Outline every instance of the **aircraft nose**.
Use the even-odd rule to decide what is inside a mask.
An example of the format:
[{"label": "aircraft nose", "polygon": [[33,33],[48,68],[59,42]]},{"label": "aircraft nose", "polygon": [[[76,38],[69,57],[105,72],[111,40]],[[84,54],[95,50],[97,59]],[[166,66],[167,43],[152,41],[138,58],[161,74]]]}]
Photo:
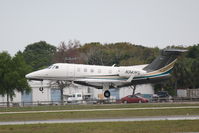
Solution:
[{"label": "aircraft nose", "polygon": [[27,74],[24,76],[28,79],[32,77],[31,74],[31,73]]},{"label": "aircraft nose", "polygon": [[43,79],[46,75],[46,74],[45,70],[39,70],[34,72],[33,72],[26,75],[25,76],[27,79],[32,80],[43,80]]},{"label": "aircraft nose", "polygon": [[33,72],[31,73],[27,74],[24,76],[28,79],[34,78],[34,73]]},{"label": "aircraft nose", "polygon": [[37,71],[35,71],[30,73],[24,76],[28,79],[36,79],[40,77],[41,75],[41,70]]}]

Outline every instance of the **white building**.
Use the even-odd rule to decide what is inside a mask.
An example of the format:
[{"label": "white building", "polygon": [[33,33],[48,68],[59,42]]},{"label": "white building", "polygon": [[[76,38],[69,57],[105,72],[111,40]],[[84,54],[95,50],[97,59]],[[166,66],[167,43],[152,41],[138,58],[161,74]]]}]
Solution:
[{"label": "white building", "polygon": [[[21,94],[21,93],[16,91],[12,102],[16,103],[19,102],[36,102],[38,103],[46,101],[60,101],[60,95],[61,97],[60,91],[57,85],[49,85],[49,83],[48,81],[44,81],[43,84],[39,81],[31,81],[29,83],[32,89],[31,93],[29,94]],[[90,96],[90,98],[95,99],[99,99],[99,95],[103,95],[103,90],[101,89],[97,89],[90,87],[78,85],[75,84],[68,87],[64,88],[64,100],[67,100],[67,97],[75,93],[80,93],[84,95]],[[133,91],[134,90],[129,87],[123,87],[125,88],[115,89],[110,89],[111,95],[111,99],[119,99],[125,96],[130,95],[131,95]],[[136,93],[140,93],[146,95],[150,95],[154,94],[154,92],[153,87],[149,84],[146,84],[142,85],[138,85],[136,88],[135,94]],[[5,102],[7,101],[7,97],[5,95],[4,97],[0,95],[0,104],[1,102]],[[43,87],[43,91],[39,90],[39,89],[42,85]]]}]

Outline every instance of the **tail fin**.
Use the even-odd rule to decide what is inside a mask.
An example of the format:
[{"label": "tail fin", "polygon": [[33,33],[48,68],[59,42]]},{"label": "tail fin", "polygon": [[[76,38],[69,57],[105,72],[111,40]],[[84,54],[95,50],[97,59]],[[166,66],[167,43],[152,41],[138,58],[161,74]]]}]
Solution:
[{"label": "tail fin", "polygon": [[146,70],[148,72],[154,71],[162,68],[166,66],[171,63],[176,61],[178,56],[182,53],[187,51],[188,50],[176,49],[164,49],[163,51],[162,49],[161,55],[157,57],[153,62],[152,60],[152,63],[145,67],[144,70]]}]

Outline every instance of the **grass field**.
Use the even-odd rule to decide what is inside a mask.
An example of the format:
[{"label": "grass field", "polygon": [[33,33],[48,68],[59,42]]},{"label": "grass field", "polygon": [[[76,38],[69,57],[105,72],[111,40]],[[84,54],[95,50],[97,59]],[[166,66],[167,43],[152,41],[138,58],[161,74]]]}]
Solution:
[{"label": "grass field", "polygon": [[[169,121],[155,121],[133,122],[113,122],[91,123],[78,123],[56,124],[47,124],[13,125],[0,126],[0,133],[31,133],[35,132],[40,133],[57,133],[61,132],[68,133],[133,133],[166,133],[189,132],[199,132],[199,120],[189,120]],[[63,119],[81,119],[104,118],[122,118],[152,116],[158,116],[181,115],[199,115],[199,108],[186,108],[182,109],[160,109],[152,110],[154,109],[144,110],[122,110],[100,111],[94,111],[90,112],[86,111],[80,112],[82,111],[72,112],[74,111],[64,112],[28,113],[24,114],[20,113],[16,114],[0,114],[0,121],[21,121],[40,120]],[[132,108],[155,107],[174,107],[199,106],[199,103],[187,104],[173,104],[175,103],[170,104],[164,103],[166,104],[127,104],[105,105],[76,105],[54,106],[49,106],[27,107],[20,107],[4,108],[0,108],[0,112],[8,112],[12,111],[16,112],[20,111],[34,111],[57,110],[62,110],[95,109],[101,109],[124,108]]]},{"label": "grass field", "polygon": [[[154,109],[146,110],[121,110],[101,111],[96,111],[88,112],[90,111],[72,112],[74,111],[66,112],[54,112],[36,113],[32,113],[20,114],[22,113],[16,114],[0,114],[0,121],[18,121],[37,120],[43,120],[62,119],[80,119],[105,118],[125,118],[141,116],[162,116],[181,115],[199,115],[199,108],[185,108],[183,109],[160,109],[152,110]],[[81,107],[85,108],[85,107],[89,108],[93,107],[92,108],[96,107],[97,108],[107,108],[118,107],[116,108],[123,107],[141,107],[150,106],[147,104],[137,104],[133,105],[111,105],[110,106],[104,105],[98,105],[92,106],[90,105],[86,106],[78,105],[72,106],[70,107],[82,109]],[[163,104],[158,104],[156,105],[152,105],[155,106],[163,106]],[[58,106],[58,108],[62,108],[65,106]],[[171,105],[175,105],[176,106],[177,105],[173,104]]]},{"label": "grass field", "polygon": [[170,133],[195,132],[199,132],[199,125],[198,127],[199,120],[194,120],[190,121],[186,120],[184,121],[157,121],[137,122],[114,122],[94,123],[85,123],[65,124],[47,124],[27,125],[18,125],[0,126],[0,133],[51,133]]}]

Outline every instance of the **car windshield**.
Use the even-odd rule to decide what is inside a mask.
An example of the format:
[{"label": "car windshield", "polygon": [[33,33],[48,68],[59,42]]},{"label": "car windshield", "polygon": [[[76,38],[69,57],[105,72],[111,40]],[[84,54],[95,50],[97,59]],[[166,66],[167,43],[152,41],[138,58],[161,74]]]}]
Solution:
[{"label": "car windshield", "polygon": [[143,97],[136,95],[136,97],[140,98],[144,98]]}]

